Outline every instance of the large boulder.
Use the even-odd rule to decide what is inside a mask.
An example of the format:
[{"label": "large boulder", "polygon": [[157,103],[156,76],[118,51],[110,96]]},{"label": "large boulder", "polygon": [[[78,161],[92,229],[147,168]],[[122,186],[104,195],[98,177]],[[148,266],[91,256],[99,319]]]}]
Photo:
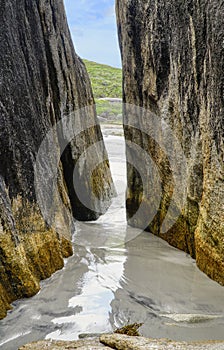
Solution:
[{"label": "large boulder", "polygon": [[[19,298],[31,296],[39,290],[39,280],[48,277],[58,269],[63,267],[63,258],[73,254],[70,240],[74,225],[73,217],[83,220],[94,220],[107,209],[113,192],[113,187],[106,153],[96,115],[90,82],[84,65],[74,50],[67,23],[62,0],[36,0],[30,1],[2,0],[0,10],[0,318],[5,316],[11,301]],[[91,145],[90,155],[85,157],[85,153]],[[80,197],[75,188],[81,193]]]},{"label": "large boulder", "polygon": [[130,224],[153,232],[166,240],[172,245],[185,251],[195,257],[198,265],[209,277],[224,285],[224,130],[224,53],[223,49],[224,37],[223,21],[224,11],[224,4],[217,1],[166,1],[117,0],[116,5],[118,29],[123,65],[124,104],[124,123],[127,146],[128,178],[127,201],[127,214]]}]

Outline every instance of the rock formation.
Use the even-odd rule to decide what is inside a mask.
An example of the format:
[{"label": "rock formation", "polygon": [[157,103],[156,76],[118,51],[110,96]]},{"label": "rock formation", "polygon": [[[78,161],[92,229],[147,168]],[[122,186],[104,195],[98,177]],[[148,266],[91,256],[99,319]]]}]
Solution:
[{"label": "rock formation", "polygon": [[[39,290],[39,281],[50,276],[53,272],[63,267],[63,258],[73,254],[70,240],[73,227],[73,217],[85,220],[95,219],[106,210],[113,191],[113,187],[106,153],[103,143],[100,129],[97,124],[93,97],[89,79],[84,64],[75,53],[69,32],[62,0],[36,0],[30,1],[2,0],[0,11],[0,318],[4,317],[12,301],[19,298],[31,296]],[[92,165],[84,156],[79,163],[78,158],[86,152],[90,145]],[[73,181],[73,169],[76,188],[80,187],[86,206],[74,190]]]},{"label": "rock formation", "polygon": [[[213,279],[224,285],[224,126],[224,53],[223,49],[224,35],[223,25],[224,5],[218,1],[164,1],[117,0],[116,5],[119,38],[123,64],[123,74],[124,126],[127,145],[128,179],[127,202],[127,214],[130,224],[149,230],[163,238],[173,245],[191,254],[195,258],[200,269]],[[144,152],[143,156],[138,153],[139,148]]]},{"label": "rock formation", "polygon": [[213,350],[223,349],[224,342],[220,341],[194,342],[178,342],[172,341],[168,339],[151,339],[142,337],[134,336],[130,336],[118,334],[103,334],[98,338],[84,340],[80,340],[71,342],[55,341],[42,341],[36,342],[22,346],[19,350],[38,350],[42,349],[55,350],[59,349],[63,350],[65,349],[96,350],[104,348],[104,349],[127,350],[148,350],[152,349],[163,350],[171,350],[173,349],[180,350],[184,349],[189,350],[201,350],[205,349],[210,350],[215,349]]}]

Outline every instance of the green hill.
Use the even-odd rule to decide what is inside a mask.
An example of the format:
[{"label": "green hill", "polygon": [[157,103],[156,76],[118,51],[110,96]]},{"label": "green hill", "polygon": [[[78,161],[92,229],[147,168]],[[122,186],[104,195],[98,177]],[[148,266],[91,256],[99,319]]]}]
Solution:
[{"label": "green hill", "polygon": [[113,98],[122,98],[122,69],[112,67],[107,65],[101,64],[86,60],[83,60],[86,66],[88,73],[90,77],[95,98],[97,99],[110,97]]},{"label": "green hill", "polygon": [[121,123],[122,106],[122,102],[104,100],[104,98],[115,98],[122,99],[122,69],[116,68],[106,65],[97,63],[83,59],[90,77],[96,104],[97,114],[100,118],[100,122],[107,122],[119,124]]}]

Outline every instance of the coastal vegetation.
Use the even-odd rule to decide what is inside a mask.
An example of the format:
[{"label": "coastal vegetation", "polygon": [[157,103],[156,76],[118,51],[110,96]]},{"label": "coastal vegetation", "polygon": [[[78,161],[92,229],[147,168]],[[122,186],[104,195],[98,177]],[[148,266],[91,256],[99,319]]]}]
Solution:
[{"label": "coastal vegetation", "polygon": [[122,69],[90,61],[83,59],[85,65],[90,78],[96,105],[97,114],[101,123],[105,123],[109,122],[113,124],[121,124],[122,120],[122,105],[121,101],[122,97]]}]

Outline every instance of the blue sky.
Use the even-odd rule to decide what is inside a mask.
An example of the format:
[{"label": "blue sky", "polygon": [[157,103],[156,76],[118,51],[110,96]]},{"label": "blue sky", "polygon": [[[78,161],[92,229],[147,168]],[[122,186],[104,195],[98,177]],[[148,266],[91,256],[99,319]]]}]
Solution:
[{"label": "blue sky", "polygon": [[74,44],[77,53],[83,58],[98,62],[107,64],[118,67],[121,66],[116,27],[116,22],[114,4],[114,0],[64,0],[68,21]]}]

